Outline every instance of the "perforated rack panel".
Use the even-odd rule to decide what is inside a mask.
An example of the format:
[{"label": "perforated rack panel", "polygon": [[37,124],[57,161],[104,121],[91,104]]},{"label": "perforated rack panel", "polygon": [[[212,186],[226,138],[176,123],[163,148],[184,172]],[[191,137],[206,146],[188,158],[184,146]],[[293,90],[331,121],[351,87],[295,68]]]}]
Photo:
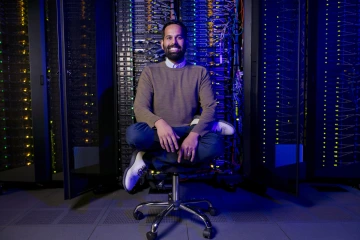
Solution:
[{"label": "perforated rack panel", "polygon": [[84,0],[80,1],[74,0],[66,0],[64,3],[64,17],[65,39],[65,55],[66,79],[67,111],[69,142],[70,150],[74,147],[83,147],[98,146],[99,142],[98,109],[97,103],[96,66],[96,58],[95,13],[95,1],[91,0]]},{"label": "perforated rack panel", "polygon": [[[274,1],[262,0],[260,3],[260,35],[259,58],[261,62],[259,64],[259,108],[260,150],[260,156],[264,165],[270,168],[277,166],[275,155],[276,147],[296,144],[298,124],[299,124],[299,139],[301,144],[304,131],[304,91],[305,57],[305,1],[287,0]],[[288,164],[293,163],[289,158]],[[297,92],[299,86],[299,97]]]},{"label": "perforated rack panel", "polygon": [[0,3],[0,171],[23,166],[29,165],[33,163],[32,111],[31,106],[30,72],[29,53],[28,27],[27,0],[2,0]]},{"label": "perforated rack panel", "polygon": [[345,167],[350,170],[360,165],[360,20],[359,16],[360,10],[360,3],[358,0],[338,1],[329,1],[321,0],[318,2],[317,61],[318,67],[316,81],[316,144],[316,169],[319,175],[330,177],[359,177],[359,172],[350,171],[339,171]]}]

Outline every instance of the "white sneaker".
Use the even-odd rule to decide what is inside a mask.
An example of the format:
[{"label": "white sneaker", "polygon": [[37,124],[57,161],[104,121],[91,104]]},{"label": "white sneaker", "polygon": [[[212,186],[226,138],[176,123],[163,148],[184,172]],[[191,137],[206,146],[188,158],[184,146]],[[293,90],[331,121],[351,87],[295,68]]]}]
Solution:
[{"label": "white sneaker", "polygon": [[[223,120],[218,120],[220,121],[215,122],[212,128],[212,132],[217,132],[222,134],[223,135],[232,135],[235,133],[235,129],[233,125],[228,122],[227,122]],[[190,125],[194,125],[198,123],[200,118],[200,116],[198,115],[196,115],[193,120],[190,124]]]},{"label": "white sneaker", "polygon": [[138,182],[145,173],[148,168],[144,161],[143,160],[143,155],[146,153],[141,151],[136,150],[132,155],[130,163],[128,168],[125,170],[123,178],[123,185],[124,189],[128,192],[131,192],[134,188]]}]

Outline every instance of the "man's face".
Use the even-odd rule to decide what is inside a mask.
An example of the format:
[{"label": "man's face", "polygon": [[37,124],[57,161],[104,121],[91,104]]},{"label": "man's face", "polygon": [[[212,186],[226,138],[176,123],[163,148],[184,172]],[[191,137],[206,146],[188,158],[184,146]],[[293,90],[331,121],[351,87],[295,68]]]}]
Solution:
[{"label": "man's face", "polygon": [[167,26],[164,31],[164,38],[161,42],[161,46],[165,53],[166,57],[170,60],[175,63],[180,62],[183,60],[185,54],[186,48],[186,42],[185,37],[183,34],[181,26],[174,24],[170,24],[172,25]]}]

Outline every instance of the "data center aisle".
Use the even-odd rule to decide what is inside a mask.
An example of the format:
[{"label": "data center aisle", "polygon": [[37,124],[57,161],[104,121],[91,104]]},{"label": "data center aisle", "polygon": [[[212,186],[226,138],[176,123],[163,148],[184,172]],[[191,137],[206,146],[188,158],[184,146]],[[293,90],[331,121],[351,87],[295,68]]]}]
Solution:
[{"label": "data center aisle", "polygon": [[[215,239],[293,239],[337,239],[356,240],[360,239],[360,190],[348,186],[336,185],[340,188],[323,188],[324,184],[301,184],[300,189],[301,196],[298,198],[269,188],[265,195],[261,196],[239,188],[234,192],[228,192],[222,189],[213,187],[204,183],[184,182],[181,189],[182,196],[190,198],[194,197],[209,199],[218,209],[220,214],[210,218],[216,230]],[[123,190],[118,190],[106,195],[95,195],[91,192],[71,200],[63,200],[63,188],[57,189],[29,190],[11,189],[5,192],[0,198],[0,239],[6,240],[17,239],[39,240],[44,239],[74,239],[78,240],[87,239],[146,239],[146,232],[150,230],[150,224],[157,211],[153,209],[143,213],[149,216],[141,221],[134,220],[132,216],[133,207],[139,203],[148,200],[163,200],[167,199],[167,194],[149,194],[149,188],[134,195],[129,195]],[[198,219],[181,212],[166,217],[158,230],[158,239],[202,239],[203,225]]]}]

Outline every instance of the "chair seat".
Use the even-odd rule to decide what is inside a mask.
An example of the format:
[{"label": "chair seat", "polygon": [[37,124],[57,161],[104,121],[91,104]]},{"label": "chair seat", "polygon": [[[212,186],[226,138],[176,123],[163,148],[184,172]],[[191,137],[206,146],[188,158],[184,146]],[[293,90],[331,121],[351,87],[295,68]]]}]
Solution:
[{"label": "chair seat", "polygon": [[208,170],[212,170],[211,166],[208,164],[202,164],[190,165],[186,165],[178,164],[180,165],[173,166],[169,166],[163,169],[159,170],[158,170],[150,168],[148,169],[151,170],[163,173],[171,173],[186,174],[190,174],[195,173],[201,171]]}]

